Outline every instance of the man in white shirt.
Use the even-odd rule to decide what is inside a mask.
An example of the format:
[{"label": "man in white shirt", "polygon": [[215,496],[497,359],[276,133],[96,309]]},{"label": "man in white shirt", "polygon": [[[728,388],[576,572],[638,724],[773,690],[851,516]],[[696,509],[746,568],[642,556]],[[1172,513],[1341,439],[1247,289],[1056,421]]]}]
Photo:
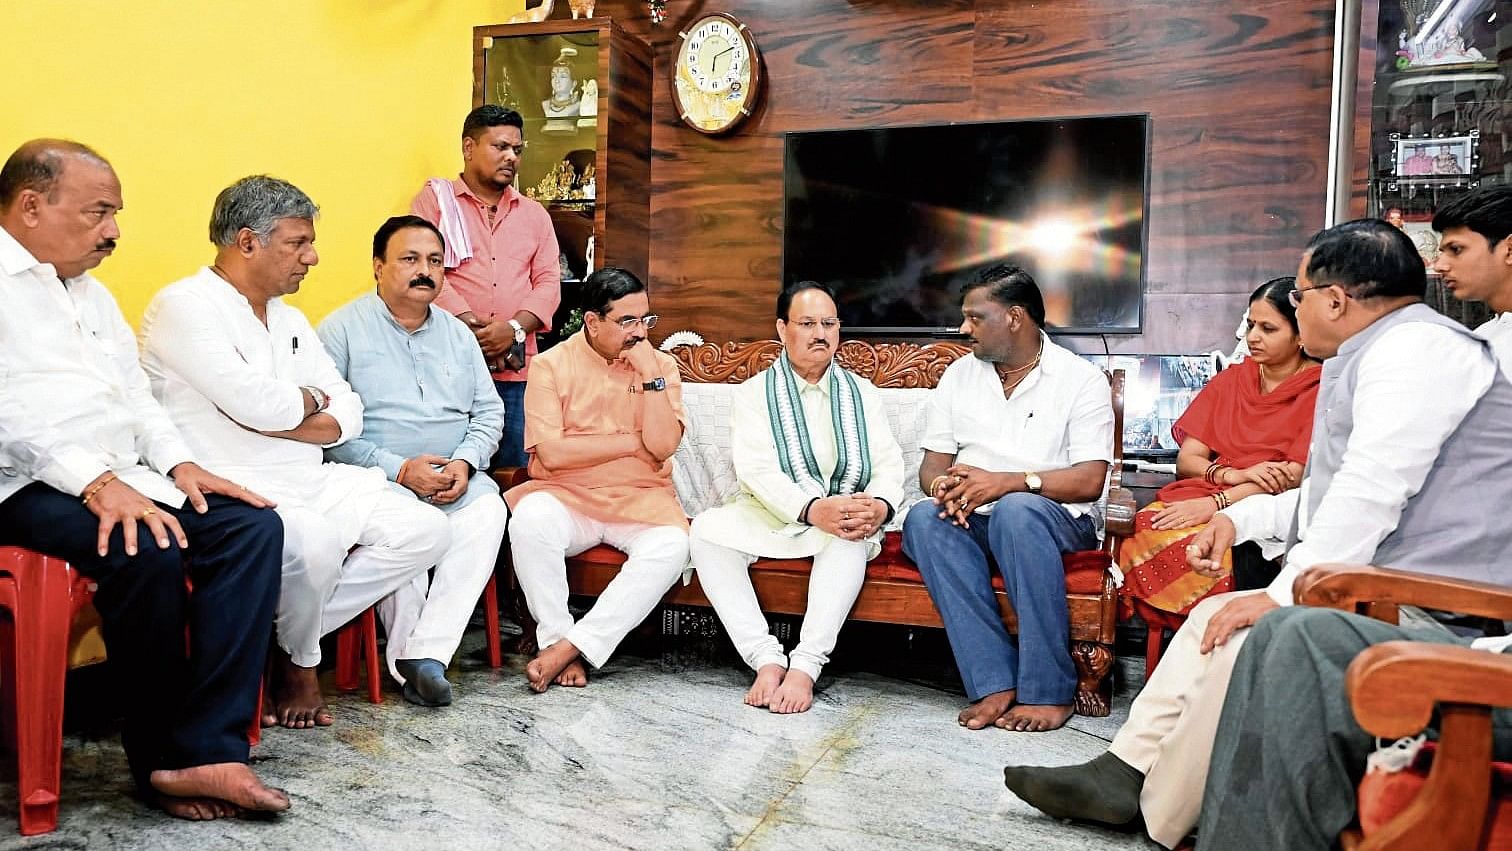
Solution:
[{"label": "man in white shirt", "polygon": [[[1062,553],[1097,547],[1097,518],[1111,460],[1113,418],[1108,381],[1099,367],[1052,343],[1044,332],[1045,313],[1041,293],[1030,275],[1020,267],[1000,265],[983,270],[963,291],[961,332],[970,338],[973,356],[960,358],[947,369],[931,397],[919,482],[935,502],[915,505],[904,520],[904,550],[918,566],[945,625],[971,704],[959,714],[959,723],[973,730],[993,725],[1010,730],[1039,732],[1059,728],[1070,717],[1077,679],[1069,648],[1069,627]],[[1006,631],[991,581],[989,558],[996,561],[1018,620],[1017,641]]]},{"label": "man in white shirt", "polygon": [[1490,341],[1504,369],[1512,368],[1512,238],[1512,184],[1479,187],[1444,205],[1435,214],[1432,227],[1441,234],[1438,256],[1432,268],[1442,277],[1444,287],[1460,299],[1483,302],[1499,315],[1476,328],[1476,333]]},{"label": "man in white shirt", "polygon": [[[813,701],[813,687],[862,588],[868,560],[880,553],[883,528],[903,499],[904,461],[876,388],[833,362],[841,337],[832,288],[810,281],[787,285],[777,298],[777,329],[784,353],[772,367],[740,384],[732,395],[731,427],[733,460],[742,491],[727,504],[701,513],[692,523],[689,551],[701,585],[742,658],[758,674],[744,702],[782,714],[807,711]],[[799,643],[787,655],[760,610],[748,572],[753,560],[760,556],[786,559],[813,558]]]},{"label": "man in white shirt", "polygon": [[362,402],[341,377],[303,313],[280,299],[295,292],[318,257],[313,245],[316,205],[298,188],[272,177],[256,176],[242,179],[219,193],[211,216],[210,236],[217,249],[215,264],[163,289],[149,305],[141,328],[143,362],[154,392],[196,453],[275,500],[285,525],[285,561],[276,625],[283,656],[275,668],[272,706],[262,723],[301,728],[332,723],[315,678],[321,638],[433,566],[450,544],[449,527],[442,512],[390,487],[381,468],[322,463],[322,450],[346,441],[361,432]]},{"label": "man in white shirt", "polygon": [[[7,306],[0,314],[0,374],[5,376],[0,404],[0,544],[27,548],[66,561],[98,585],[92,601],[102,617],[109,656],[133,691],[124,708],[123,743],[132,773],[143,792],[174,816],[195,820],[219,818],[244,810],[280,811],[289,808],[288,795],[263,785],[249,767],[247,732],[253,720],[277,590],[282,528],[268,501],[202,469],[150,392],[137,358],[135,341],[111,294],[90,273],[116,246],[122,188],[111,166],[91,149],[74,142],[41,138],[24,144],[0,167],[0,280]],[[56,764],[48,777],[20,778],[22,832],[42,829],[56,818],[59,776]],[[63,699],[63,671],[33,664],[3,675],[21,677],[12,687]]]},{"label": "man in white shirt", "polygon": [[[1461,639],[1420,629],[1404,628],[1333,610],[1287,609],[1261,619],[1238,655],[1214,744],[1198,832],[1202,847],[1328,849],[1356,814],[1355,791],[1376,740],[1356,724],[1343,684],[1350,662],[1367,647],[1387,641],[1405,640],[1464,645],[1493,652],[1506,652],[1512,638]],[[1512,309],[1512,185],[1476,188],[1438,209],[1433,227],[1443,235],[1434,268],[1457,298],[1483,301],[1501,315],[1475,330],[1497,351],[1503,373],[1508,369],[1512,330],[1505,311]],[[1495,760],[1512,759],[1512,712],[1502,708],[1492,713]],[[1487,561],[1488,580],[1503,586],[1512,585],[1512,573],[1504,557]],[[1284,716],[1283,734],[1266,734],[1265,728],[1274,724]]]},{"label": "man in white shirt", "polygon": [[[1198,572],[1218,572],[1222,552],[1236,542],[1258,540],[1267,554],[1285,552],[1285,566],[1268,590],[1214,596],[1194,609],[1140,695],[1107,754],[1083,765],[1060,768],[1009,767],[1004,774],[1010,790],[1050,815],[1121,824],[1141,815],[1152,839],[1174,848],[1196,825],[1216,730],[1234,666],[1250,627],[1270,612],[1292,604],[1292,585],[1302,570],[1324,563],[1375,563],[1494,582],[1493,565],[1512,544],[1512,526],[1505,522],[1502,488],[1512,457],[1512,388],[1486,343],[1421,303],[1426,277],[1409,238],[1382,220],[1366,219],[1335,226],[1314,236],[1302,260],[1293,300],[1308,352],[1325,360],[1307,476],[1297,491],[1251,498],[1220,512],[1189,549],[1188,560]],[[1471,487],[1481,492],[1475,500],[1463,498]]]}]

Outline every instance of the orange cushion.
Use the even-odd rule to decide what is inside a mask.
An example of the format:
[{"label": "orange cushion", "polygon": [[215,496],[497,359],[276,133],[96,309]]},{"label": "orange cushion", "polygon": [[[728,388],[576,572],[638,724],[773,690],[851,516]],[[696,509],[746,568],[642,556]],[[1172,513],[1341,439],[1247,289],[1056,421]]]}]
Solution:
[{"label": "orange cushion", "polygon": [[[1070,552],[1063,556],[1067,592],[1079,594],[1101,594],[1104,576],[1110,562],[1109,556],[1101,550]],[[923,584],[923,577],[909,558],[903,553],[901,533],[888,531],[884,536],[882,549],[878,556],[867,564],[867,578],[909,582]],[[627,557],[615,548],[600,543],[574,558],[588,563],[613,566],[623,564]],[[762,558],[753,563],[752,569],[794,573],[809,573],[812,563],[810,559],[768,559]],[[1004,586],[1000,575],[994,572],[992,580],[995,589],[1002,590]]]},{"label": "orange cushion", "polygon": [[[1367,837],[1381,828],[1410,804],[1426,782],[1436,746],[1429,742],[1419,753],[1412,768],[1396,773],[1372,772],[1363,777],[1358,790],[1359,814],[1362,834]],[[1493,822],[1485,848],[1489,851],[1512,851],[1512,763],[1493,763],[1492,796]]]}]

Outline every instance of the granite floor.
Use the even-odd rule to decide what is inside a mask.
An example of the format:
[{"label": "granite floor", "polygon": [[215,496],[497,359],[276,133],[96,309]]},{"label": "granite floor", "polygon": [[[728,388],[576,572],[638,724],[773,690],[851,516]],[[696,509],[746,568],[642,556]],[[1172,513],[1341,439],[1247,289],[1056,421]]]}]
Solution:
[{"label": "granite floor", "polygon": [[28,839],[16,835],[13,767],[0,785],[0,848],[220,849],[229,848],[368,849],[748,849],[1064,849],[1152,847],[1139,837],[1057,822],[1035,813],[1003,790],[1000,767],[1010,760],[1054,764],[1084,760],[1102,751],[1127,706],[1138,664],[1121,658],[1122,681],[1112,719],[1075,718],[1067,728],[1048,734],[965,731],[953,720],[963,700],[940,635],[879,627],[847,629],[812,712],[780,717],[740,703],[747,680],[721,639],[640,634],[583,689],[529,693],[521,674],[525,658],[512,655],[500,671],[481,662],[481,636],[473,631],[453,671],[457,700],[449,710],[427,710],[405,704],[392,688],[377,707],[352,694],[334,699],[335,727],[319,731],[269,731],[253,756],[261,776],[290,792],[294,809],[275,820],[186,823],[167,818],[132,799],[113,720],[71,720],[65,747],[62,815],[58,832]]}]

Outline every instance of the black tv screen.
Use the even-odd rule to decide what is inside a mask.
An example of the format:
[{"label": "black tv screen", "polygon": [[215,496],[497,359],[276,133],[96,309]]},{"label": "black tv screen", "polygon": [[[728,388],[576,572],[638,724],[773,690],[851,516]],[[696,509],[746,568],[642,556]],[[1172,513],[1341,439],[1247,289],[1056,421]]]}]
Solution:
[{"label": "black tv screen", "polygon": [[988,265],[1011,262],[1029,270],[1045,295],[1048,326],[1060,333],[1136,333],[1141,331],[1147,201],[1148,115],[1118,116],[787,133],[784,172],[784,280],[815,280],[833,284],[839,295],[839,314],[847,331],[889,333],[951,333],[959,324],[961,286]]}]

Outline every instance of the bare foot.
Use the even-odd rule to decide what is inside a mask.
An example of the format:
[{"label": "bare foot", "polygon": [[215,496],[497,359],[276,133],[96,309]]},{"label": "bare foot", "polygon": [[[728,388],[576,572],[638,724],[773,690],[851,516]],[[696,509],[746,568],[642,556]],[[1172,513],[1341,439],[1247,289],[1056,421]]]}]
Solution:
[{"label": "bare foot", "polygon": [[814,680],[806,673],[790,668],[783,678],[781,685],[771,697],[770,711],[779,714],[791,714],[805,712],[812,706]]},{"label": "bare foot", "polygon": [[152,788],[163,795],[184,799],[214,798],[248,811],[279,812],[289,808],[290,800],[284,791],[264,785],[247,764],[233,762],[194,766],[183,769],[153,771],[148,778]]},{"label": "bare foot", "polygon": [[556,685],[579,688],[584,687],[588,684],[588,676],[586,667],[582,660],[578,658],[569,663],[553,681]]},{"label": "bare foot", "polygon": [[562,639],[541,651],[527,664],[525,672],[530,688],[537,693],[543,693],[559,675],[563,674],[568,666],[579,658],[579,650],[566,639]]},{"label": "bare foot", "polygon": [[774,664],[763,665],[758,671],[756,677],[744,700],[745,704],[755,707],[768,708],[774,694],[782,683],[787,670],[784,666]]},{"label": "bare foot", "polygon": [[1016,690],[1011,689],[990,694],[962,710],[958,717],[958,724],[972,730],[980,730],[992,725],[1002,717],[1015,702]]},{"label": "bare foot", "polygon": [[1044,732],[1057,729],[1064,725],[1073,713],[1071,705],[1035,705],[1017,704],[996,721],[997,726],[1004,729],[1021,732]]},{"label": "bare foot", "polygon": [[154,796],[153,802],[171,816],[185,820],[202,821],[233,817],[242,814],[240,808],[228,802],[211,798],[180,798],[159,793]]},{"label": "bare foot", "polygon": [[297,666],[286,655],[274,663],[275,677],[270,711],[264,713],[263,726],[279,725],[293,729],[305,729],[317,726],[330,726],[334,720],[321,694],[316,669]]}]

